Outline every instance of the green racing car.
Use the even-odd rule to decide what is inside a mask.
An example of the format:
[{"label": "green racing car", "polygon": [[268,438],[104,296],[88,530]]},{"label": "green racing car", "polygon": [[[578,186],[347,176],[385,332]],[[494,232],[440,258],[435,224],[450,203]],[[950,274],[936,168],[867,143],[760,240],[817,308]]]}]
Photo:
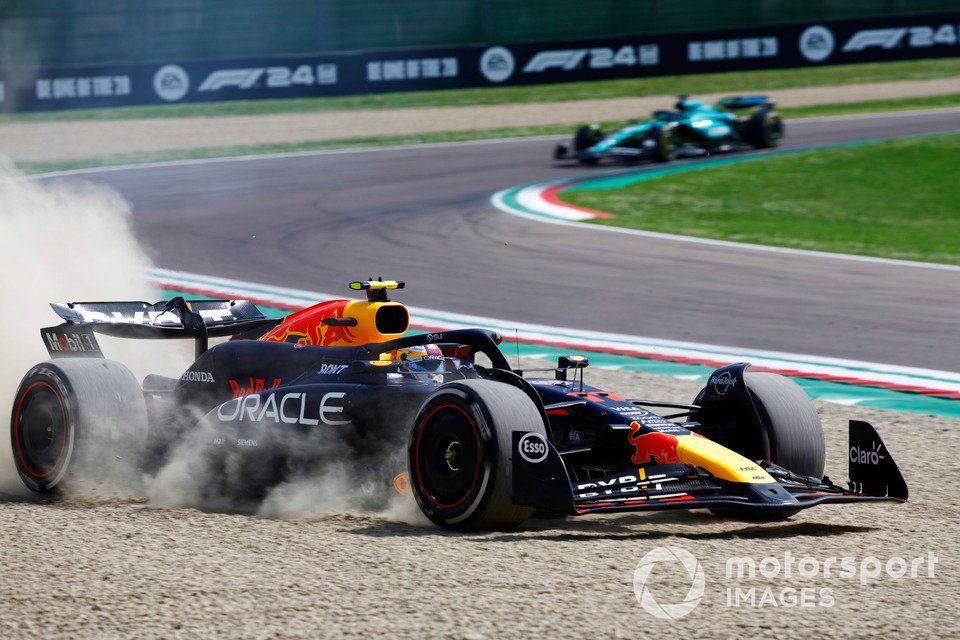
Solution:
[{"label": "green racing car", "polygon": [[744,149],[761,149],[777,147],[784,133],[784,124],[774,109],[775,105],[768,96],[739,96],[723,98],[717,105],[712,105],[681,95],[673,110],[658,110],[653,113],[653,118],[646,121],[634,121],[617,131],[607,134],[596,124],[579,126],[571,142],[563,141],[557,144],[554,153],[554,160],[573,159],[583,164],[594,165],[605,159],[627,163],[643,161],[667,162],[677,157],[688,157]]}]

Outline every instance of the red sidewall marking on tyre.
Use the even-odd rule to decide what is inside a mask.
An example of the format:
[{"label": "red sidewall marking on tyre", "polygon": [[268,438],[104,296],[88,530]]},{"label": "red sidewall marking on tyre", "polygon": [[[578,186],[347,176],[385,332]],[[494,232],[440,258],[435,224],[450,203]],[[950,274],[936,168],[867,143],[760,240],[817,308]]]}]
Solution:
[{"label": "red sidewall marking on tyre", "polygon": [[63,403],[57,390],[51,384],[44,381],[38,381],[28,386],[22,395],[17,405],[14,429],[14,440],[17,457],[25,470],[33,477],[39,479],[47,478],[56,469],[57,465],[45,473],[38,473],[33,470],[27,462],[23,454],[20,443],[21,440],[20,433],[21,410],[24,402],[33,388],[39,386],[45,387],[49,389],[57,400],[60,409],[64,427],[67,427],[66,413]]},{"label": "red sidewall marking on tyre", "polygon": [[[442,509],[454,509],[462,505],[472,493],[476,486],[480,471],[482,450],[478,427],[472,417],[461,407],[452,403],[444,403],[434,408],[424,419],[420,424],[414,446],[415,455],[414,460],[414,470],[417,482],[422,494],[436,507]],[[443,504],[431,495],[429,491],[425,490],[420,468],[420,442],[426,426],[434,415],[444,409],[452,409],[458,412],[466,418],[473,432],[475,440],[477,453],[474,475],[469,488],[461,499],[451,504]]]}]

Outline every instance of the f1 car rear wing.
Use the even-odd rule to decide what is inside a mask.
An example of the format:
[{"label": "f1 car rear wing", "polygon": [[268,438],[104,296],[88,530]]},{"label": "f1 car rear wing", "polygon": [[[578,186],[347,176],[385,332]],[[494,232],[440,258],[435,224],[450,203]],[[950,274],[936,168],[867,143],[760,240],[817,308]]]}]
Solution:
[{"label": "f1 car rear wing", "polygon": [[51,307],[65,322],[61,325],[41,329],[41,335],[51,357],[85,356],[103,357],[94,334],[99,333],[116,337],[147,339],[191,338],[195,340],[197,358],[208,349],[208,338],[230,336],[257,331],[261,332],[276,324],[279,320],[267,318],[253,303],[246,300],[185,300],[180,296],[167,301],[161,301],[153,304],[141,301],[52,303]]},{"label": "f1 car rear wing", "polygon": [[732,110],[736,110],[743,109],[766,106],[773,107],[774,103],[769,96],[757,95],[753,96],[733,96],[722,98],[719,102],[720,106]]}]

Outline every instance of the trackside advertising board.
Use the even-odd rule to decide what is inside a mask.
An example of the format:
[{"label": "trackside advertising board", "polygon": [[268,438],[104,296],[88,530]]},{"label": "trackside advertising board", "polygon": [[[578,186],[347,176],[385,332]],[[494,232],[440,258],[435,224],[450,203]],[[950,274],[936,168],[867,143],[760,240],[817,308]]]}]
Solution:
[{"label": "trackside advertising board", "polygon": [[154,64],[26,69],[0,69],[0,111],[11,112],[235,100],[333,96],[470,87],[503,86],[760,69],[783,68],[960,56],[960,12],[950,13],[729,30],[509,45],[491,44],[440,48],[353,52],[252,59],[188,61],[165,61]]}]

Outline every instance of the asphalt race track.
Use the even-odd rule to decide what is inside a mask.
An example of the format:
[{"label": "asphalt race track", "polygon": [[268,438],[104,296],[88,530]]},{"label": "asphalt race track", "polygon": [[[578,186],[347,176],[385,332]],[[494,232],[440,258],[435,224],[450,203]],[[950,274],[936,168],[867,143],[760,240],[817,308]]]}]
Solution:
[{"label": "asphalt race track", "polygon": [[[88,172],[84,177],[114,185],[134,206],[136,230],[160,267],[327,292],[339,292],[349,280],[376,274],[407,280],[404,302],[430,308],[565,327],[954,370],[960,365],[960,272],[698,245],[544,224],[503,214],[488,204],[491,193],[513,185],[549,178],[581,175],[590,169],[555,166],[549,159],[553,142],[536,140],[335,153]],[[790,122],[784,147],[798,147],[960,129],[960,110]]]}]

